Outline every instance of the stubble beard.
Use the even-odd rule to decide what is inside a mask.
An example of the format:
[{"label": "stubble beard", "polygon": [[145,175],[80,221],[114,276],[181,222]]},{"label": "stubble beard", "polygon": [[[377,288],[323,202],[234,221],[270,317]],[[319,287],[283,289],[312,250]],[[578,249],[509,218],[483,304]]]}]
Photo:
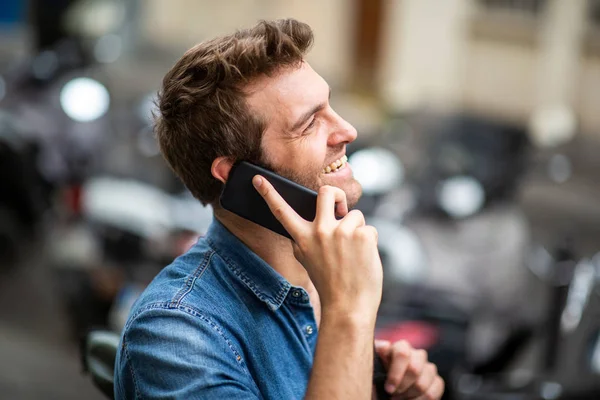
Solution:
[{"label": "stubble beard", "polygon": [[[321,173],[318,171],[310,171],[304,174],[300,173],[289,168],[281,167],[276,167],[270,163],[262,159],[261,160],[261,165],[270,170],[282,176],[295,182],[316,192],[318,192],[320,187],[328,184],[327,182],[323,182],[320,178]],[[346,194],[348,205],[348,209],[354,208],[358,201],[362,193],[362,189],[357,180],[353,178],[353,177],[344,183],[344,187],[340,187]],[[338,186],[331,184],[331,186]]]}]

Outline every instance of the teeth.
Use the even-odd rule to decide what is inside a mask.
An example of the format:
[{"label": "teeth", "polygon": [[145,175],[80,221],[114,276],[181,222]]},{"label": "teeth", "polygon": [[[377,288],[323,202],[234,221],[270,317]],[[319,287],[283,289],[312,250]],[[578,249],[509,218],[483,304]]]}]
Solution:
[{"label": "teeth", "polygon": [[347,161],[348,159],[346,155],[344,155],[344,156],[337,160],[332,163],[325,168],[324,168],[322,172],[325,173],[329,173],[334,172],[343,167]]}]

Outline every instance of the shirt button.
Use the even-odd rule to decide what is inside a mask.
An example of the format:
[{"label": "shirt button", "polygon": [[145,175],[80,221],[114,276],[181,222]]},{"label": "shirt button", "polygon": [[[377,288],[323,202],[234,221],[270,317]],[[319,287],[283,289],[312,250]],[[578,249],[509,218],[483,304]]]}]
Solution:
[{"label": "shirt button", "polygon": [[292,292],[292,296],[296,298],[301,297],[301,292],[299,290],[295,290]]},{"label": "shirt button", "polygon": [[308,325],[305,330],[307,331],[305,332],[309,335],[311,335],[313,332],[313,327],[309,325]]}]

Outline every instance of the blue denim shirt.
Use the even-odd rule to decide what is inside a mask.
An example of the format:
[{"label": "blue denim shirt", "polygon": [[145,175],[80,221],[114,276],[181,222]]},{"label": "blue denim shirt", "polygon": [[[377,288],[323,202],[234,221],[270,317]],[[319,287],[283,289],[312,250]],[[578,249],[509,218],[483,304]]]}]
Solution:
[{"label": "blue denim shirt", "polygon": [[214,220],[206,236],[200,239],[194,247],[160,272],[135,303],[123,332],[115,366],[115,395],[117,399],[153,399],[157,398],[198,399],[300,399],[304,396],[308,382],[317,340],[317,325],[307,292],[302,288],[293,286],[232,234],[218,221]]}]

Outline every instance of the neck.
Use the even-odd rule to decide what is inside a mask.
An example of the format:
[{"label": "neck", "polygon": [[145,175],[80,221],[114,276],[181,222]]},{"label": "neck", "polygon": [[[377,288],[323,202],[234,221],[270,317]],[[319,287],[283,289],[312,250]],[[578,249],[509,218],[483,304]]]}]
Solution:
[{"label": "neck", "polygon": [[291,240],[236,215],[224,209],[215,207],[214,212],[215,218],[256,254],[293,285],[302,287],[312,292],[313,286],[307,273],[303,266],[294,258],[292,242]]}]

